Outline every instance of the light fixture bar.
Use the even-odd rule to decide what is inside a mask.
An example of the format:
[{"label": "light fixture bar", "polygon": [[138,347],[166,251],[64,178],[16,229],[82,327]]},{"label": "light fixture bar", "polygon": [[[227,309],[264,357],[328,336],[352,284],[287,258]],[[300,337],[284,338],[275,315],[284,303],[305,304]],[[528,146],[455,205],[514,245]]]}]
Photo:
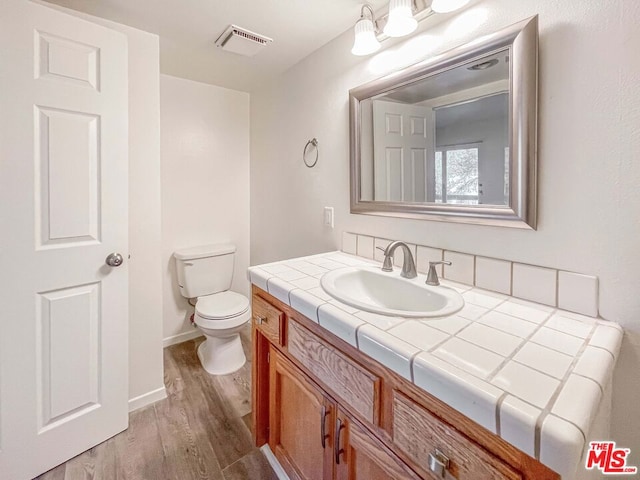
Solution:
[{"label": "light fixture bar", "polygon": [[[437,12],[432,11],[430,7],[431,2],[426,0],[412,0],[414,18],[419,23]],[[376,21],[376,25],[378,29],[377,39],[381,42],[391,37],[384,34],[384,28],[388,21],[389,13],[387,12],[384,14],[379,16]]]}]

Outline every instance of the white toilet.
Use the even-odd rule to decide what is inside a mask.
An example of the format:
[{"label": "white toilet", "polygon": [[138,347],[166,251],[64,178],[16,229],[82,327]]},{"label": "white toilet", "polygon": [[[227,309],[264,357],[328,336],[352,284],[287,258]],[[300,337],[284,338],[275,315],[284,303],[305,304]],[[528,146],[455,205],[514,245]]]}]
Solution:
[{"label": "white toilet", "polygon": [[236,247],[230,244],[213,244],[179,250],[175,252],[179,288],[182,295],[188,298],[196,298],[194,321],[207,339],[198,347],[198,356],[203,367],[209,374],[220,375],[229,374],[241,368],[246,361],[239,334],[251,317],[249,300],[243,295],[230,291]]}]

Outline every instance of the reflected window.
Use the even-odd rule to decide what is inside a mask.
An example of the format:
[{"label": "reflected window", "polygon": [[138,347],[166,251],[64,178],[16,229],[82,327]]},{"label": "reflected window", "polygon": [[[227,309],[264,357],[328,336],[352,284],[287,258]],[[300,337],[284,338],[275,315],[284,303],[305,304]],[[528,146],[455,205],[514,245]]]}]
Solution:
[{"label": "reflected window", "polygon": [[442,203],[474,205],[479,204],[478,166],[479,152],[478,147],[472,146],[456,146],[438,149],[435,154],[435,203]]}]

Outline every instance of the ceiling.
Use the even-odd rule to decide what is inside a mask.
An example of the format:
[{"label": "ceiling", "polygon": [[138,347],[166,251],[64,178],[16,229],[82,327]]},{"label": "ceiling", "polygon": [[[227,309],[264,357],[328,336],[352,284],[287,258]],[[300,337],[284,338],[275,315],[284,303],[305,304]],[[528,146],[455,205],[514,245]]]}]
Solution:
[{"label": "ceiling", "polygon": [[[317,49],[352,27],[359,17],[363,0],[46,0],[52,3],[160,35],[160,60],[162,73],[244,91],[253,91],[286,70]],[[230,23],[272,38],[274,41],[254,57],[250,58],[223,51],[216,47],[214,42]],[[368,0],[376,10],[386,4],[388,0]]]}]

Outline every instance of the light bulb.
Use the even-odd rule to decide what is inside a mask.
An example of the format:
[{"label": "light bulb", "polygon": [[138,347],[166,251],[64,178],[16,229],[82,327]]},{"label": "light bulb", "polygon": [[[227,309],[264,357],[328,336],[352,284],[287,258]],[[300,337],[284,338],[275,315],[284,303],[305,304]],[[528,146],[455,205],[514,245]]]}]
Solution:
[{"label": "light bulb", "polygon": [[412,6],[412,0],[390,0],[389,7],[389,12],[387,22],[384,28],[384,34],[390,37],[401,37],[412,33],[417,27],[417,20],[413,17]]},{"label": "light bulb", "polygon": [[431,8],[434,12],[439,13],[446,13],[454,11],[459,9],[463,7],[470,2],[468,0],[433,0],[432,3]]},{"label": "light bulb", "polygon": [[354,28],[355,34],[354,44],[351,53],[360,56],[368,55],[375,52],[380,49],[381,45],[375,35],[375,31],[373,23],[371,19],[363,17],[356,23]]}]

